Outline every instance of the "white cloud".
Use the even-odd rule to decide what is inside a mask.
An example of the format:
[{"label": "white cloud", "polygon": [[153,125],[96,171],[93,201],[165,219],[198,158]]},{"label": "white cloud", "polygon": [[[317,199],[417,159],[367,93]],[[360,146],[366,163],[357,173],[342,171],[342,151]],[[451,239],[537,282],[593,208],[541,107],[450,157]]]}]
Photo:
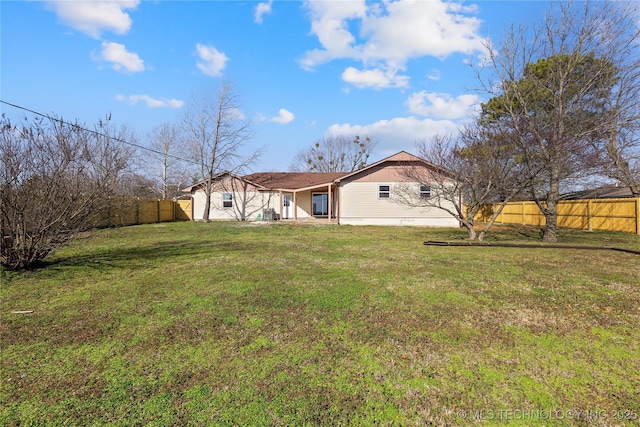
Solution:
[{"label": "white cloud", "polygon": [[377,139],[376,152],[383,157],[390,155],[402,150],[411,152],[415,150],[416,141],[427,140],[436,135],[443,134],[450,134],[455,132],[459,129],[461,125],[449,120],[444,120],[422,119],[411,116],[409,117],[400,117],[389,120],[383,120],[367,125],[335,124],[328,129],[327,134],[332,135],[365,135]]},{"label": "white cloud", "polygon": [[469,10],[460,8],[456,3],[445,1],[415,1],[406,0],[387,3],[387,14],[383,16],[375,16],[363,21],[361,32],[366,41],[362,47],[367,57],[371,56],[387,60],[394,60],[403,62],[410,58],[427,55],[443,58],[457,52],[468,53],[484,50],[482,43],[483,39],[478,32],[480,28],[480,20],[474,16],[469,16]]},{"label": "white cloud", "polygon": [[[307,1],[306,5],[310,13],[311,31],[317,38],[322,48],[307,51],[300,62],[303,69],[310,70],[326,62],[336,59],[351,59],[362,63],[365,69],[376,72],[383,76],[395,75],[398,70],[404,70],[406,64],[410,59],[426,56],[431,56],[443,59],[454,53],[477,54],[484,51],[483,38],[479,33],[481,21],[475,16],[477,9],[473,6],[464,6],[444,0],[421,1],[405,0],[366,3],[362,0],[345,2],[337,1]],[[367,79],[353,79],[359,83],[358,87],[368,87],[365,83]],[[378,78],[372,87],[377,87]],[[404,80],[402,88],[409,82]]]},{"label": "white cloud", "polygon": [[348,67],[342,74],[342,80],[356,87],[361,88],[370,87],[378,89],[395,87],[394,88],[408,87],[409,77],[397,75],[394,71],[383,71],[378,69],[370,70],[364,70],[360,71],[353,67]]},{"label": "white cloud", "polygon": [[263,16],[266,14],[270,14],[272,6],[273,0],[269,0],[268,2],[264,3],[258,3],[258,4],[255,8],[254,18],[254,22],[259,23],[257,24],[262,24],[263,20]]},{"label": "white cloud", "polygon": [[348,58],[358,56],[357,51],[352,45],[356,40],[348,28],[349,20],[361,19],[366,16],[367,8],[364,0],[355,1],[306,1],[311,17],[311,32],[316,35],[323,49],[318,49],[307,52],[301,62],[302,67],[309,70],[318,65],[336,58]]},{"label": "white cloud", "polygon": [[127,51],[125,46],[121,44],[112,42],[102,42],[102,50],[99,56],[94,56],[93,60],[110,62],[113,69],[117,71],[123,71],[129,73],[141,72],[145,70],[144,62],[137,54]]},{"label": "white cloud", "polygon": [[410,113],[437,118],[450,119],[461,119],[469,116],[479,103],[478,95],[464,94],[454,98],[450,95],[445,93],[427,93],[426,90],[412,94],[407,101]]},{"label": "white cloud", "polygon": [[95,38],[99,38],[103,31],[109,31],[119,34],[126,34],[131,27],[132,21],[129,15],[125,10],[135,10],[140,2],[139,0],[83,1],[55,0],[48,3],[55,11],[58,17],[67,25]]},{"label": "white cloud", "polygon": [[155,99],[150,96],[145,94],[139,95],[133,95],[125,96],[120,94],[116,96],[116,100],[127,103],[131,105],[135,105],[141,102],[146,103],[147,107],[152,108],[173,108],[175,109],[180,108],[184,105],[183,101],[175,99],[159,98]]},{"label": "white cloud", "polygon": [[441,79],[441,71],[438,69],[433,69],[427,76],[428,79],[430,80],[437,81]]},{"label": "white cloud", "polygon": [[222,75],[222,70],[224,69],[229,58],[222,52],[218,51],[215,47],[197,44],[196,47],[199,60],[197,64],[198,69],[206,75],[213,77],[217,77]]},{"label": "white cloud", "polygon": [[283,108],[278,111],[279,112],[278,116],[270,118],[269,121],[281,124],[287,124],[292,122],[295,118],[294,114],[287,110]]}]

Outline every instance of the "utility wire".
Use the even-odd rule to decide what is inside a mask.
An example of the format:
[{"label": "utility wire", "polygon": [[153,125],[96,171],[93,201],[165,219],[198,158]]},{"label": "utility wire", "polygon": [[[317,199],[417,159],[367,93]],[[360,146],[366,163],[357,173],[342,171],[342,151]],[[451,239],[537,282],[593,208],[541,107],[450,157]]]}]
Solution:
[{"label": "utility wire", "polygon": [[125,140],[103,134],[97,131],[85,128],[77,124],[72,123],[35,111],[31,109],[14,104],[0,99],[0,103],[19,109],[44,118],[74,127],[87,132],[125,144],[163,156],[169,157],[181,161],[191,163],[194,161],[170,154],[166,153]]}]

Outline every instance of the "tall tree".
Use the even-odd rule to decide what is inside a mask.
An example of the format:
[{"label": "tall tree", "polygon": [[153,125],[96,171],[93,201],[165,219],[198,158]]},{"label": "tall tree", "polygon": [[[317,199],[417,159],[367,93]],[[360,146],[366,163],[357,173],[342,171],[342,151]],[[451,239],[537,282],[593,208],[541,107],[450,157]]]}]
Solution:
[{"label": "tall tree", "polygon": [[[417,155],[433,166],[431,167],[412,166],[403,168],[403,174],[408,183],[397,191],[398,201],[407,205],[419,207],[435,207],[443,210],[455,217],[468,232],[470,240],[483,240],[485,236],[506,204],[522,191],[526,183],[508,130],[478,122],[465,127],[456,135],[445,136],[437,135],[429,141],[422,141],[417,144]],[[479,232],[476,231],[475,217],[490,204],[496,207],[490,214],[490,218]]]},{"label": "tall tree", "polygon": [[116,128],[108,120],[100,121],[94,130],[86,129],[81,123],[70,123],[58,118],[47,118],[25,119],[19,123],[14,123],[3,115],[0,124],[0,230],[3,240],[0,251],[2,264],[10,268],[19,269],[30,268],[43,260],[51,253],[74,238],[81,232],[101,224],[104,218],[103,214],[110,208],[110,197],[116,193],[122,173],[127,167],[133,151],[123,143],[131,136],[125,128]]},{"label": "tall tree", "polygon": [[293,162],[290,167],[291,170],[296,171],[333,172],[352,172],[366,166],[369,158],[376,145],[376,141],[368,136],[361,139],[359,136],[350,136],[338,135],[328,137],[316,142],[310,147],[299,151],[295,156]]},{"label": "tall tree", "polygon": [[558,212],[557,208],[564,186],[594,173],[598,164],[598,145],[609,133],[612,125],[606,119],[610,107],[607,102],[617,82],[617,67],[610,54],[611,44],[603,32],[615,18],[620,16],[617,2],[603,2],[587,1],[578,3],[566,2],[553,3],[542,24],[531,29],[513,27],[504,39],[504,44],[498,48],[488,45],[490,68],[497,80],[485,81],[485,89],[495,97],[482,106],[485,120],[500,121],[514,130],[512,134],[530,182],[529,190],[545,217],[546,222],[543,235],[545,241],[557,241]]},{"label": "tall tree", "polygon": [[159,179],[159,186],[158,190],[162,199],[170,199],[178,196],[181,189],[185,187],[193,175],[191,168],[192,163],[185,161],[184,158],[188,157],[188,152],[180,127],[170,123],[164,123],[152,129],[148,136],[150,151],[148,157],[148,167],[153,170],[153,176]]},{"label": "tall tree", "polygon": [[611,46],[602,53],[617,69],[615,86],[606,99],[608,113],[604,118],[608,124],[605,136],[599,140],[599,153],[604,174],[624,186],[629,187],[633,196],[640,197],[640,27],[637,20],[640,15],[640,8],[636,2],[620,3],[607,21],[602,22],[601,34]]},{"label": "tall tree", "polygon": [[205,194],[205,205],[203,215],[205,222],[209,220],[214,179],[221,171],[238,172],[253,162],[260,155],[260,150],[243,152],[253,133],[250,122],[246,120],[239,108],[239,97],[235,91],[233,84],[225,80],[212,98],[204,97],[195,97],[187,108],[182,120],[182,125],[193,154],[194,160],[198,166]]}]

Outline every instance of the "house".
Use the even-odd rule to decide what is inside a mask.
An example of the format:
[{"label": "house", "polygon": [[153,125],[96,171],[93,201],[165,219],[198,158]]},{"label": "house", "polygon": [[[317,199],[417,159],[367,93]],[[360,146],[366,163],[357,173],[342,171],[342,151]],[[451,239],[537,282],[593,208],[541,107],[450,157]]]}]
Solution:
[{"label": "house", "polygon": [[[341,224],[364,225],[405,225],[447,227],[458,227],[458,221],[446,211],[434,206],[413,206],[399,201],[399,192],[415,194],[416,200],[425,200],[437,197],[428,185],[413,182],[406,170],[418,168],[423,171],[422,176],[437,171],[437,167],[409,153],[403,151],[353,172],[346,173],[278,172],[253,173],[242,177],[226,172],[216,175],[212,187],[209,220],[257,220],[266,219],[299,220],[315,218]],[[182,190],[192,196],[193,219],[203,219],[206,197],[203,187],[203,182]]]}]

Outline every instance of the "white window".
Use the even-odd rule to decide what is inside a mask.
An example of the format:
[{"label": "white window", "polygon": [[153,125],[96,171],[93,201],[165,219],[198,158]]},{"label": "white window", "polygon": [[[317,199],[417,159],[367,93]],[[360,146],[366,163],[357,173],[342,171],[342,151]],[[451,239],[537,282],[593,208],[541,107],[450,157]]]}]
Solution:
[{"label": "white window", "polygon": [[427,185],[420,185],[420,198],[423,199],[427,199],[431,198],[431,187]]},{"label": "white window", "polygon": [[232,200],[233,198],[231,193],[224,193],[222,194],[223,208],[229,208],[233,207],[233,203]]},{"label": "white window", "polygon": [[378,188],[378,197],[381,199],[386,199],[390,198],[390,186],[388,185],[379,185]]}]

